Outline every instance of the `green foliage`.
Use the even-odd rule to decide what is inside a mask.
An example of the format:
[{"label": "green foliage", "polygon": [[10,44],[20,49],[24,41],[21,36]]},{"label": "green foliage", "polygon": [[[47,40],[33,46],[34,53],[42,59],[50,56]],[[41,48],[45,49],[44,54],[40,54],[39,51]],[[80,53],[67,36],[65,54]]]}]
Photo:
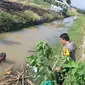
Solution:
[{"label": "green foliage", "polygon": [[51,62],[55,60],[52,59],[54,59],[53,52],[51,48],[50,48],[48,44],[45,40],[41,40],[37,45],[37,51],[35,55],[34,56],[30,56],[30,65],[32,66],[36,66],[38,69],[38,73],[37,71],[35,81],[37,77],[38,81],[39,81],[39,85],[43,85],[43,83],[47,80],[53,80],[51,81],[55,80],[54,70],[53,72],[52,67],[54,63]]},{"label": "green foliage", "polygon": [[79,9],[77,9],[77,13],[78,12],[82,14],[85,14],[85,10]]},{"label": "green foliage", "polygon": [[[84,28],[85,22],[84,23],[85,19],[85,16],[79,16],[75,22],[74,23],[72,27],[69,31],[69,35],[71,40],[75,42],[77,45],[77,47],[79,47],[82,42],[82,40],[84,32]],[[80,58],[81,56],[81,51],[80,50],[82,49],[78,48],[77,50],[77,58]]]},{"label": "green foliage", "polygon": [[45,2],[50,3],[51,3],[51,4],[55,2],[55,0],[44,0]]},{"label": "green foliage", "polygon": [[48,19],[49,20],[53,18],[52,14],[46,13],[43,15],[43,17]]},{"label": "green foliage", "polygon": [[[30,26],[32,22],[32,24],[36,21],[38,21],[44,18],[42,17],[41,19],[41,16],[40,16],[36,13],[30,10],[26,11],[28,10],[24,11],[24,13],[22,12],[15,12],[12,14],[7,12],[1,11],[0,14],[0,32],[6,32],[16,30],[22,29],[25,23],[30,22]],[[50,14],[46,15],[48,16],[44,16],[48,19],[51,20],[52,19],[52,15]]]},{"label": "green foliage", "polygon": [[18,27],[17,29],[17,25],[16,28],[13,27],[16,25],[17,21],[17,19],[15,15],[12,15],[9,13],[1,11],[0,14],[0,32],[7,32],[12,30],[16,29],[15,30],[19,29]]},{"label": "green foliage", "polygon": [[[5,10],[0,10],[0,32],[6,32],[18,30],[25,28],[28,28],[26,27],[31,26],[37,24],[43,23],[47,21],[47,22],[53,20],[54,19],[58,19],[58,16],[56,16],[60,14],[55,15],[57,14],[50,12],[45,9],[42,8],[45,8],[50,7],[50,5],[52,5],[47,2],[43,0],[33,0],[34,3],[37,3],[38,5],[35,4],[35,5],[31,5],[33,4],[32,2],[32,0],[20,0],[20,3],[23,2],[25,2],[22,6],[20,5],[21,9],[22,8],[24,9],[21,11],[11,11],[10,7],[9,10],[10,11],[4,11],[8,9],[6,8],[2,8]],[[26,5],[28,7],[26,11],[24,8],[26,8]],[[32,3],[32,4],[31,3],[29,7],[29,3],[25,3],[28,2]],[[40,4],[41,2],[42,6]],[[16,8],[17,10],[17,7]]]},{"label": "green foliage", "polygon": [[[51,80],[53,83],[53,85],[56,85],[55,78],[55,73],[54,75],[55,69],[56,66],[61,67],[63,67],[63,71],[62,69],[61,72],[61,74],[63,74],[62,72],[65,72],[66,70],[64,68],[69,68],[69,72],[68,72],[65,74],[67,75],[62,77],[66,80],[64,80],[64,85],[85,85],[85,63],[83,62],[75,62],[70,59],[70,57],[68,57],[61,55],[55,55],[54,56],[53,51],[45,40],[41,40],[37,45],[36,51],[37,50],[35,55],[28,57],[29,59],[30,57],[30,66],[36,66],[38,69],[37,73],[34,73],[36,74],[32,76],[35,76],[35,80],[37,80],[38,84],[39,85],[43,85],[44,82],[48,80]],[[69,63],[66,63],[67,62]]]},{"label": "green foliage", "polygon": [[13,20],[11,15],[5,12],[0,12],[0,30],[4,31],[2,30],[8,31],[6,30],[10,29],[11,26],[12,28],[12,24],[10,23],[13,23]]},{"label": "green foliage", "polygon": [[52,4],[54,1],[55,0],[33,0],[34,3],[41,3],[39,4],[47,2],[48,3]]},{"label": "green foliage", "polygon": [[[42,16],[39,16],[37,13],[30,10],[27,10],[23,12],[17,12],[9,13],[4,11],[0,11],[0,32],[5,32],[17,30],[21,29],[25,26],[27,26],[35,24],[35,22],[37,22],[38,20],[38,22],[42,20],[42,22],[45,18],[47,21],[50,21],[55,18],[53,17],[57,17],[54,19],[61,18],[61,17],[60,15],[59,17],[55,15],[59,15],[54,13],[49,12],[49,13],[45,11],[45,13],[44,11]],[[40,14],[40,11],[39,12]]]},{"label": "green foliage", "polygon": [[34,3],[39,4],[44,3],[44,0],[33,0]]},{"label": "green foliage", "polygon": [[56,0],[33,0],[34,3],[38,3],[41,4],[42,3],[46,3],[46,2],[51,4]]},{"label": "green foliage", "polygon": [[33,3],[37,4],[42,7],[45,8],[50,8],[51,4],[43,0],[32,0],[33,2]]},{"label": "green foliage", "polygon": [[[0,11],[0,32],[7,32],[17,30],[22,29],[23,24],[24,20],[25,21],[21,16],[14,14],[16,13],[12,14],[4,11]],[[20,24],[21,22],[22,24]]]},{"label": "green foliage", "polygon": [[66,77],[65,80],[64,84],[67,85],[85,85],[85,63],[83,62],[75,62],[77,63],[70,61],[72,62],[70,62],[66,65],[64,66],[67,67],[70,69],[69,72],[68,72]]},{"label": "green foliage", "polygon": [[76,16],[76,13],[71,10],[68,10],[68,15],[71,16]]},{"label": "green foliage", "polygon": [[[77,82],[78,81],[78,83],[85,82],[83,80],[79,82],[79,79],[80,79],[81,75],[79,74],[78,73],[81,73],[82,70],[83,69],[83,72],[84,72],[84,67],[85,67],[84,63],[80,63],[80,62],[76,63],[70,60],[70,57],[66,57],[62,55],[60,57],[59,55],[56,55],[55,57],[52,50],[49,46],[46,41],[43,40],[38,43],[38,45],[37,45],[37,51],[35,55],[32,56],[30,56],[30,64],[31,66],[36,66],[38,68],[38,72],[35,74],[36,75],[35,81],[37,79],[37,81],[39,81],[39,83],[38,83],[39,85],[43,85],[44,82],[47,80],[51,80],[53,82],[53,85],[55,85],[57,83],[55,82],[55,74],[54,74],[55,68],[56,66],[61,67],[62,66],[64,69],[65,67],[69,67],[70,68],[70,71],[66,74],[67,76],[65,77],[66,78],[64,83],[65,83],[65,85],[69,84],[68,85],[71,85],[71,82],[74,82],[75,83],[74,81],[76,81]],[[67,78],[71,78],[69,81],[67,81]],[[70,62],[68,64],[65,64],[65,62]],[[76,75],[73,75],[73,71]],[[65,70],[62,71],[61,73],[64,72]],[[77,78],[79,77],[79,79],[76,79]],[[75,78],[75,80],[73,78]],[[71,79],[73,79],[73,81]],[[75,85],[74,83],[73,85]],[[82,66],[84,66],[82,67]],[[81,68],[83,68],[81,69]],[[79,72],[77,73],[77,72]],[[84,76],[84,74],[83,75]],[[71,81],[71,82],[70,81]],[[70,82],[70,83],[69,83]],[[77,84],[78,85],[78,84]]]}]

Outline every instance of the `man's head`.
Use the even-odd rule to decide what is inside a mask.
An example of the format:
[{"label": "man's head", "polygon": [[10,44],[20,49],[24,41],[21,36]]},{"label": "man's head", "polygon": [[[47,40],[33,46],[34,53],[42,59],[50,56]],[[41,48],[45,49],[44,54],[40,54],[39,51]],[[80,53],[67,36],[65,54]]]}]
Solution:
[{"label": "man's head", "polygon": [[60,35],[61,42],[64,46],[68,41],[70,41],[69,37],[67,33],[64,33]]}]

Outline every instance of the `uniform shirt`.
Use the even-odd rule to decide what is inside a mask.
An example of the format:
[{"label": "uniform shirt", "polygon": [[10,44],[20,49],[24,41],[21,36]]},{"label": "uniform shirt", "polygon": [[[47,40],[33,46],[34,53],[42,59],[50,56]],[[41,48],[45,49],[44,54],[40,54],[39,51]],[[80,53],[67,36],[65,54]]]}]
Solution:
[{"label": "uniform shirt", "polygon": [[75,43],[74,42],[70,42],[66,44],[63,49],[67,48],[70,52],[70,58],[75,61],[76,61],[76,57],[75,59],[76,54],[76,50],[77,48]]}]

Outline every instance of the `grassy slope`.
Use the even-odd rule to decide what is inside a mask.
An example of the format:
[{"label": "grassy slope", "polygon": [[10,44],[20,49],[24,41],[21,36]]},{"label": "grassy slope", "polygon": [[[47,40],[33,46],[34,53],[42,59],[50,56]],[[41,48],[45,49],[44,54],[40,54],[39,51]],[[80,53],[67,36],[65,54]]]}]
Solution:
[{"label": "grassy slope", "polygon": [[82,40],[84,33],[85,29],[84,31],[85,21],[85,16],[81,15],[79,17],[75,22],[72,27],[69,31],[69,35],[72,41],[74,41],[77,45],[78,49],[77,50],[77,58],[81,57],[81,52],[82,48],[81,50]]},{"label": "grassy slope", "polygon": [[32,2],[39,5],[44,8],[50,8],[51,4],[46,2],[43,1],[45,0],[32,0]]},{"label": "grassy slope", "polygon": [[[84,28],[85,24],[85,16],[81,15],[80,15],[76,21],[74,23],[71,29],[68,30],[69,35],[72,41],[74,41],[77,45],[78,49],[77,50],[77,58],[81,57],[81,52],[82,48],[80,48],[81,44],[82,44],[82,40],[84,33],[85,29],[84,31],[85,26]],[[62,46],[59,42],[54,48],[54,52],[55,54],[59,54],[59,56],[62,50]],[[58,49],[57,50],[57,48],[58,48]]]}]

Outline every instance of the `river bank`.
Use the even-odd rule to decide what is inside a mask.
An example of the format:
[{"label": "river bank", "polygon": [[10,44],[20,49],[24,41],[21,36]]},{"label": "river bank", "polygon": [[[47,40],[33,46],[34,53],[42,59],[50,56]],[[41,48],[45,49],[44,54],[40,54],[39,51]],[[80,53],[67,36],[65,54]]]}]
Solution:
[{"label": "river bank", "polygon": [[77,20],[77,22],[76,20],[72,27],[73,28],[69,30],[69,34],[72,41],[73,40],[77,45],[77,55],[76,55],[78,60],[79,59],[82,57],[82,49],[83,39],[84,33],[85,29],[84,31],[85,25],[85,16],[84,15],[80,15]]},{"label": "river bank", "polygon": [[0,33],[5,32],[20,30],[27,27],[35,25],[37,25],[47,22],[49,22],[63,18],[64,16],[58,13],[51,11],[47,11],[49,10],[40,7],[36,5],[25,5],[20,3],[14,2],[7,2],[3,1],[5,2],[0,2]]},{"label": "river bank", "polygon": [[[84,38],[83,40],[84,33],[85,29],[84,31],[85,25],[85,16],[83,15],[79,15],[77,19],[73,24],[72,27],[71,26],[67,33],[69,34],[71,40],[75,42],[77,46],[77,52],[76,56],[77,60],[80,60],[81,56],[82,58],[82,53],[83,49],[82,48],[83,42]],[[62,49],[62,45],[59,43],[55,46],[54,47],[54,53],[56,54],[60,54]],[[57,48],[58,48],[58,49],[57,50]]]}]

